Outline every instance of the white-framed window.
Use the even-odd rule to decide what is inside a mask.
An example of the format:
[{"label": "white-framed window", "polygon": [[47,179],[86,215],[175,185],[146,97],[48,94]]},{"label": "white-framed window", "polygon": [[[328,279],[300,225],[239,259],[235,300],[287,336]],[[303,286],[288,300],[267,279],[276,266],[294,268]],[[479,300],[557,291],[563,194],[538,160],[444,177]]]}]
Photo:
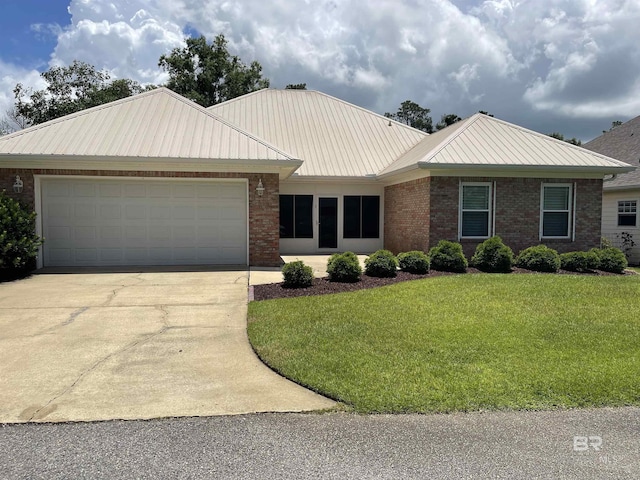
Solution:
[{"label": "white-framed window", "polygon": [[463,182],[460,184],[459,219],[459,238],[488,238],[492,235],[493,205],[493,184],[490,182]]},{"label": "white-framed window", "polygon": [[637,227],[637,200],[628,200],[626,201],[618,201],[618,226],[626,226]]},{"label": "white-framed window", "polygon": [[540,238],[571,238],[572,234],[573,204],[573,185],[562,183],[542,183],[541,202]]}]

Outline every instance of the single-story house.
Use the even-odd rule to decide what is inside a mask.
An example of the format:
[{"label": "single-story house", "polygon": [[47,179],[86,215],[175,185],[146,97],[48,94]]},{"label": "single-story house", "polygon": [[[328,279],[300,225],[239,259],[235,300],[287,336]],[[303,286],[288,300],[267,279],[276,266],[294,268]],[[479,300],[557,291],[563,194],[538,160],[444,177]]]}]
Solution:
[{"label": "single-story house", "polygon": [[[636,264],[640,263],[640,224],[638,217],[640,202],[640,168],[627,173],[623,173],[605,178],[603,189],[602,226],[602,235],[620,248],[624,248],[624,237],[630,238],[635,245],[628,252],[630,262]],[[640,115],[623,124],[618,126],[585,144],[583,148],[615,158],[637,168],[640,163]]]},{"label": "single-story house", "polygon": [[279,265],[281,254],[329,253],[349,250],[364,254],[383,247],[394,251],[427,250],[441,239],[461,241],[468,256],[482,240],[497,233],[516,251],[541,242],[563,251],[585,249],[599,245],[603,178],[633,170],[630,165],[479,113],[431,135],[316,91],[264,89],[206,109],[163,87],[152,91],[63,117],[0,138],[0,187],[34,207],[38,215],[37,232],[46,239],[37,266],[65,266],[209,264]]}]

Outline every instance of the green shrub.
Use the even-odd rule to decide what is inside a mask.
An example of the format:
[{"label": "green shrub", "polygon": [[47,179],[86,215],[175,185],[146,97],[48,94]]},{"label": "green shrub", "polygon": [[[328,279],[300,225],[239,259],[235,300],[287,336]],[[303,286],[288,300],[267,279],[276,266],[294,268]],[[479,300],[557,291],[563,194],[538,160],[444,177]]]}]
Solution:
[{"label": "green shrub", "polygon": [[374,277],[395,277],[397,274],[398,261],[391,251],[381,249],[375,252],[365,259],[365,274]]},{"label": "green shrub", "polygon": [[299,260],[291,262],[285,264],[282,269],[283,277],[284,277],[283,286],[289,288],[302,288],[311,286],[313,282],[313,271],[311,267],[304,264],[304,262]]},{"label": "green shrub", "polygon": [[358,258],[353,252],[346,252],[341,254],[333,254],[328,260],[327,266],[328,280],[336,282],[355,282],[359,281],[362,271]]},{"label": "green shrub", "polygon": [[556,250],[550,248],[544,245],[539,245],[530,247],[520,252],[516,260],[516,266],[534,271],[545,272],[557,272],[560,267],[560,258]]},{"label": "green shrub", "polygon": [[594,251],[585,252],[577,251],[575,252],[571,252],[560,254],[561,267],[562,269],[571,271],[582,272],[596,269],[599,265],[599,260],[597,255]]},{"label": "green shrub", "polygon": [[502,239],[498,235],[486,240],[477,246],[474,254],[471,260],[471,264],[482,271],[489,272],[510,272],[513,265],[514,259],[513,250],[503,243]]},{"label": "green shrub", "polygon": [[598,269],[609,272],[618,273],[622,273],[628,265],[628,262],[624,254],[620,249],[613,247],[608,247],[604,248],[595,248],[589,251],[596,254],[598,258]]},{"label": "green shrub", "polygon": [[408,252],[400,253],[397,257],[400,269],[403,271],[415,274],[425,274],[429,273],[430,264],[428,255],[421,251],[410,251]]},{"label": "green shrub", "polygon": [[35,222],[36,214],[28,209],[17,201],[7,196],[4,191],[0,191],[0,270],[5,272],[3,276],[8,272],[18,272],[33,264],[38,252],[38,248],[42,243],[42,239],[35,234]]},{"label": "green shrub", "polygon": [[468,262],[463,252],[461,244],[445,240],[440,240],[436,246],[430,249],[429,253],[431,268],[435,270],[457,272],[465,272],[468,266]]}]

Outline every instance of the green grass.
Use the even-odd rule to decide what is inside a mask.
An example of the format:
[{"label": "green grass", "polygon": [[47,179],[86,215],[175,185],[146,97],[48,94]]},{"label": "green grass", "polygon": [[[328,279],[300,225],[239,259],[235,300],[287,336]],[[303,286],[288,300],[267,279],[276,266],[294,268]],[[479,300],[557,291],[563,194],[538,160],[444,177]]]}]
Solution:
[{"label": "green grass", "polygon": [[249,337],[259,356],[274,369],[290,379],[346,404],[357,412],[441,412],[495,409],[539,409],[640,404],[640,276],[505,275],[467,274],[400,283],[392,286],[343,294],[253,302],[249,304]]}]

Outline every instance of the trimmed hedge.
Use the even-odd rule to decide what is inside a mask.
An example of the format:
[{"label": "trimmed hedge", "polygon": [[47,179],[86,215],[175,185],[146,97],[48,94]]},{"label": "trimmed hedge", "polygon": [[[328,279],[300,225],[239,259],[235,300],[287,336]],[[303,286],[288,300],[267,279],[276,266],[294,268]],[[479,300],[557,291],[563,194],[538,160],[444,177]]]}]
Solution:
[{"label": "trimmed hedge", "polygon": [[560,254],[561,268],[565,270],[579,272],[590,271],[599,268],[599,260],[597,254],[592,251],[586,252],[577,251],[573,252],[569,252]]},{"label": "trimmed hedge", "polygon": [[601,270],[614,273],[623,273],[624,269],[629,265],[625,255],[620,249],[613,247],[600,248],[602,249],[596,248],[589,250],[598,256],[598,268]]},{"label": "trimmed hedge", "polygon": [[374,277],[393,277],[397,276],[398,261],[391,251],[382,249],[375,252],[365,259],[365,274]]},{"label": "trimmed hedge", "polygon": [[303,288],[311,286],[313,282],[313,271],[311,267],[304,264],[304,262],[298,260],[285,264],[282,269],[283,277],[284,277],[283,286],[289,288]]},{"label": "trimmed hedge", "polygon": [[510,247],[504,244],[500,236],[495,236],[486,240],[477,246],[474,254],[471,260],[471,264],[475,267],[486,272],[499,272],[506,273],[511,272],[514,260],[513,252]]},{"label": "trimmed hedge", "polygon": [[530,247],[520,252],[516,260],[516,265],[519,267],[534,271],[545,272],[557,272],[560,267],[560,257],[556,250],[550,248],[544,245],[539,245]]},{"label": "trimmed hedge", "polygon": [[400,269],[403,271],[415,274],[425,274],[429,273],[430,265],[429,257],[423,251],[410,251],[408,252],[400,253],[397,257]]},{"label": "trimmed hedge", "polygon": [[435,270],[465,273],[468,266],[468,262],[464,254],[460,243],[444,240],[440,240],[436,246],[430,249],[429,254],[431,268]]},{"label": "trimmed hedge", "polygon": [[338,282],[351,283],[358,282],[362,273],[362,269],[357,256],[352,252],[345,252],[341,254],[334,254],[328,259],[327,268],[328,277],[329,281]]}]

